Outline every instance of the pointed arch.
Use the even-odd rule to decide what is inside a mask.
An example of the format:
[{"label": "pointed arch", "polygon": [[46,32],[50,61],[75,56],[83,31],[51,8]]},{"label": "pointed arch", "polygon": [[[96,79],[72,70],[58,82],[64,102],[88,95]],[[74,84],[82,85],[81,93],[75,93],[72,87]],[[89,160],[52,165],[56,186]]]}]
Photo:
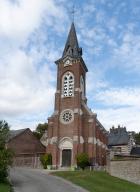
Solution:
[{"label": "pointed arch", "polygon": [[65,73],[64,74],[62,78],[62,96],[65,97],[70,97],[74,96],[74,76],[72,72],[68,71]]},{"label": "pointed arch", "polygon": [[81,74],[80,81],[80,86],[82,93],[82,98],[84,98],[85,94],[85,85],[83,76]]}]

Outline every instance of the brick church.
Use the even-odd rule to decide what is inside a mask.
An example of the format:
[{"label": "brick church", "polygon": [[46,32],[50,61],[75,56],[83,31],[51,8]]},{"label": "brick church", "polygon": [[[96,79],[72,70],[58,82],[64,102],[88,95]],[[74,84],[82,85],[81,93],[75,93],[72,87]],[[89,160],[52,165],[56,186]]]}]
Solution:
[{"label": "brick church", "polygon": [[90,110],[87,105],[86,90],[86,74],[88,71],[87,67],[82,57],[82,48],[80,48],[78,42],[75,28],[74,23],[72,23],[62,56],[60,59],[55,62],[57,67],[57,86],[55,96],[54,112],[51,117],[48,118],[48,124],[47,145],[46,152],[52,154],[53,166],[60,167],[67,167],[72,165],[76,165],[76,155],[83,152],[87,153],[92,164],[96,163],[100,165],[105,165],[106,163],[107,137],[107,133],[105,129],[102,125],[97,118],[97,115]]}]

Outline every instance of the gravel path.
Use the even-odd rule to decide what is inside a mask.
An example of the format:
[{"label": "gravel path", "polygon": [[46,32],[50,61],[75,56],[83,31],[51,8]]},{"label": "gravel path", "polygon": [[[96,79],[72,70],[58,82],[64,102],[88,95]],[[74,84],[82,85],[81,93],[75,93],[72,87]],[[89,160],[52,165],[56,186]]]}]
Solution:
[{"label": "gravel path", "polygon": [[10,176],[12,184],[13,184],[14,192],[85,192],[87,191],[65,180],[51,175],[45,170],[25,168],[12,168],[10,171]]}]

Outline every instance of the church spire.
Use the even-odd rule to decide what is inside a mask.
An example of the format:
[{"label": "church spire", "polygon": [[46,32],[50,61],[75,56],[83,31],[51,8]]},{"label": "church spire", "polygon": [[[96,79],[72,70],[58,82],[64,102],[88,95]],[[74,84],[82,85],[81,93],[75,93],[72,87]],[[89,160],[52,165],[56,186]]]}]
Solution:
[{"label": "church spire", "polygon": [[75,27],[73,22],[71,25],[71,26],[67,40],[65,46],[63,53],[63,56],[61,57],[64,57],[68,55],[73,57],[73,56],[75,57],[82,56],[82,48],[79,48],[77,37]]}]

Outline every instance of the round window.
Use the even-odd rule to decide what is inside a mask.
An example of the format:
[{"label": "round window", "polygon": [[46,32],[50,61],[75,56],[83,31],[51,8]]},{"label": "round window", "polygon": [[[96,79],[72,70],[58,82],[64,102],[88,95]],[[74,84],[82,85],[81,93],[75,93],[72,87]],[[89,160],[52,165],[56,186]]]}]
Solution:
[{"label": "round window", "polygon": [[71,123],[72,122],[74,118],[73,111],[69,109],[65,109],[67,110],[62,111],[60,115],[60,121],[65,124]]}]

